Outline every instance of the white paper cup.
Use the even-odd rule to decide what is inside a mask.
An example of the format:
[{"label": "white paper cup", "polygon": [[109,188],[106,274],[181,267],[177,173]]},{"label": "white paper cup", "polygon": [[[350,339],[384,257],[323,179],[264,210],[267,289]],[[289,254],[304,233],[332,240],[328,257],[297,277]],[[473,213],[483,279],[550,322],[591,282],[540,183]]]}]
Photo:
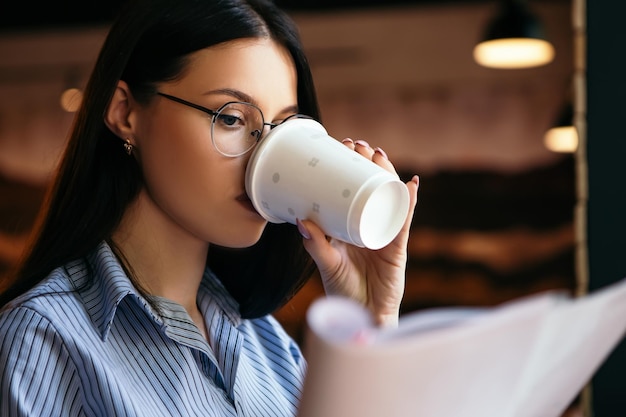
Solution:
[{"label": "white paper cup", "polygon": [[398,234],[407,216],[409,207],[409,195],[406,186],[397,176],[347,147],[329,135],[321,124],[311,119],[292,119],[274,128],[257,146],[248,163],[245,181],[246,190],[256,210],[270,223],[296,223],[296,219],[308,219],[314,221],[327,235],[360,247],[379,249],[390,243]]}]

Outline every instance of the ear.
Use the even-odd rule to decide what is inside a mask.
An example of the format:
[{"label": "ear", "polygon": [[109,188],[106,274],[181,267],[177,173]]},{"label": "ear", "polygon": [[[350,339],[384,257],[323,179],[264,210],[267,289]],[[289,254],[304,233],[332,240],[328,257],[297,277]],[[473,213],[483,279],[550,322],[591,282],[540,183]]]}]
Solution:
[{"label": "ear", "polygon": [[128,86],[125,82],[120,80],[118,83],[104,116],[104,122],[111,131],[123,140],[129,139],[134,137],[133,132],[133,128],[130,117],[133,103],[132,99],[132,95]]}]

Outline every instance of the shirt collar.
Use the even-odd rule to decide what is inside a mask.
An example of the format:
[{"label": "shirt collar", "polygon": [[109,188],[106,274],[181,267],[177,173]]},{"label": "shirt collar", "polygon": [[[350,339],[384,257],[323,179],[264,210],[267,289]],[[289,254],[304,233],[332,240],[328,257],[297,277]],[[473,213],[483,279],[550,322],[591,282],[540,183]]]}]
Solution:
[{"label": "shirt collar", "polygon": [[73,286],[75,287],[82,299],[88,314],[99,332],[102,339],[106,340],[118,307],[121,301],[127,296],[133,296],[138,302],[150,315],[154,320],[163,326],[163,322],[159,315],[141,295],[127,276],[117,258],[110,247],[106,242],[102,242],[94,251],[87,256],[87,262],[80,260],[69,263],[66,268]]},{"label": "shirt collar", "polygon": [[[73,286],[78,292],[83,300],[86,309],[92,321],[99,332],[102,340],[106,340],[118,307],[123,299],[128,296],[132,296],[141,307],[162,327],[166,327],[167,323],[161,316],[139,292],[130,280],[110,247],[106,242],[102,242],[87,258],[87,264],[82,259],[69,263],[66,268]],[[242,320],[239,311],[239,306],[214,274],[207,268],[204,274],[198,296],[198,302],[203,314],[216,308],[220,310],[233,326],[238,327]]]}]

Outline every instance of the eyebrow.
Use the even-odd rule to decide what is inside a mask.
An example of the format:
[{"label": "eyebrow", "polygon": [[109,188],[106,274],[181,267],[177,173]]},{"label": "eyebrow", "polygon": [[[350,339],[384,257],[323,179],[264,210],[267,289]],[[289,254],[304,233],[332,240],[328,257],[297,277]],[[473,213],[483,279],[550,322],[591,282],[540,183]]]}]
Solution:
[{"label": "eyebrow", "polygon": [[[202,95],[220,94],[227,95],[232,97],[238,101],[241,101],[253,104],[259,107],[258,102],[254,98],[247,94],[239,90],[227,88],[218,89],[207,91]],[[299,107],[296,105],[291,105],[284,108],[279,114],[283,114],[287,113],[291,114],[295,114],[299,112]]]}]

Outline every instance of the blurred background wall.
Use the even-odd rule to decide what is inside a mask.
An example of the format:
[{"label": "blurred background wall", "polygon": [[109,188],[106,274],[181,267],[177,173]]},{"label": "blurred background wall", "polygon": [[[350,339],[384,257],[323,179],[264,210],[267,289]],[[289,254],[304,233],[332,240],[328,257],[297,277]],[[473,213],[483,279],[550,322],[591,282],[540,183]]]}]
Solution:
[{"label": "blurred background wall", "polygon": [[[554,287],[574,288],[573,245],[574,170],[572,154],[548,151],[542,137],[572,97],[572,37],[570,1],[562,0],[532,1],[532,9],[542,20],[556,53],[553,63],[532,69],[501,70],[482,67],[473,61],[472,49],[496,9],[496,2],[445,2],[407,3],[373,7],[289,8],[300,29],[317,85],[324,124],[333,137],[363,139],[386,150],[403,178],[418,173],[423,181],[410,246],[410,267],[405,304],[406,310],[449,304],[492,304],[527,293]],[[0,38],[0,274],[7,270],[18,254],[63,147],[74,114],[61,109],[61,95],[66,89],[83,87],[107,28],[107,22],[28,27],[7,24]],[[294,314],[293,321],[300,322],[301,314]]]}]

